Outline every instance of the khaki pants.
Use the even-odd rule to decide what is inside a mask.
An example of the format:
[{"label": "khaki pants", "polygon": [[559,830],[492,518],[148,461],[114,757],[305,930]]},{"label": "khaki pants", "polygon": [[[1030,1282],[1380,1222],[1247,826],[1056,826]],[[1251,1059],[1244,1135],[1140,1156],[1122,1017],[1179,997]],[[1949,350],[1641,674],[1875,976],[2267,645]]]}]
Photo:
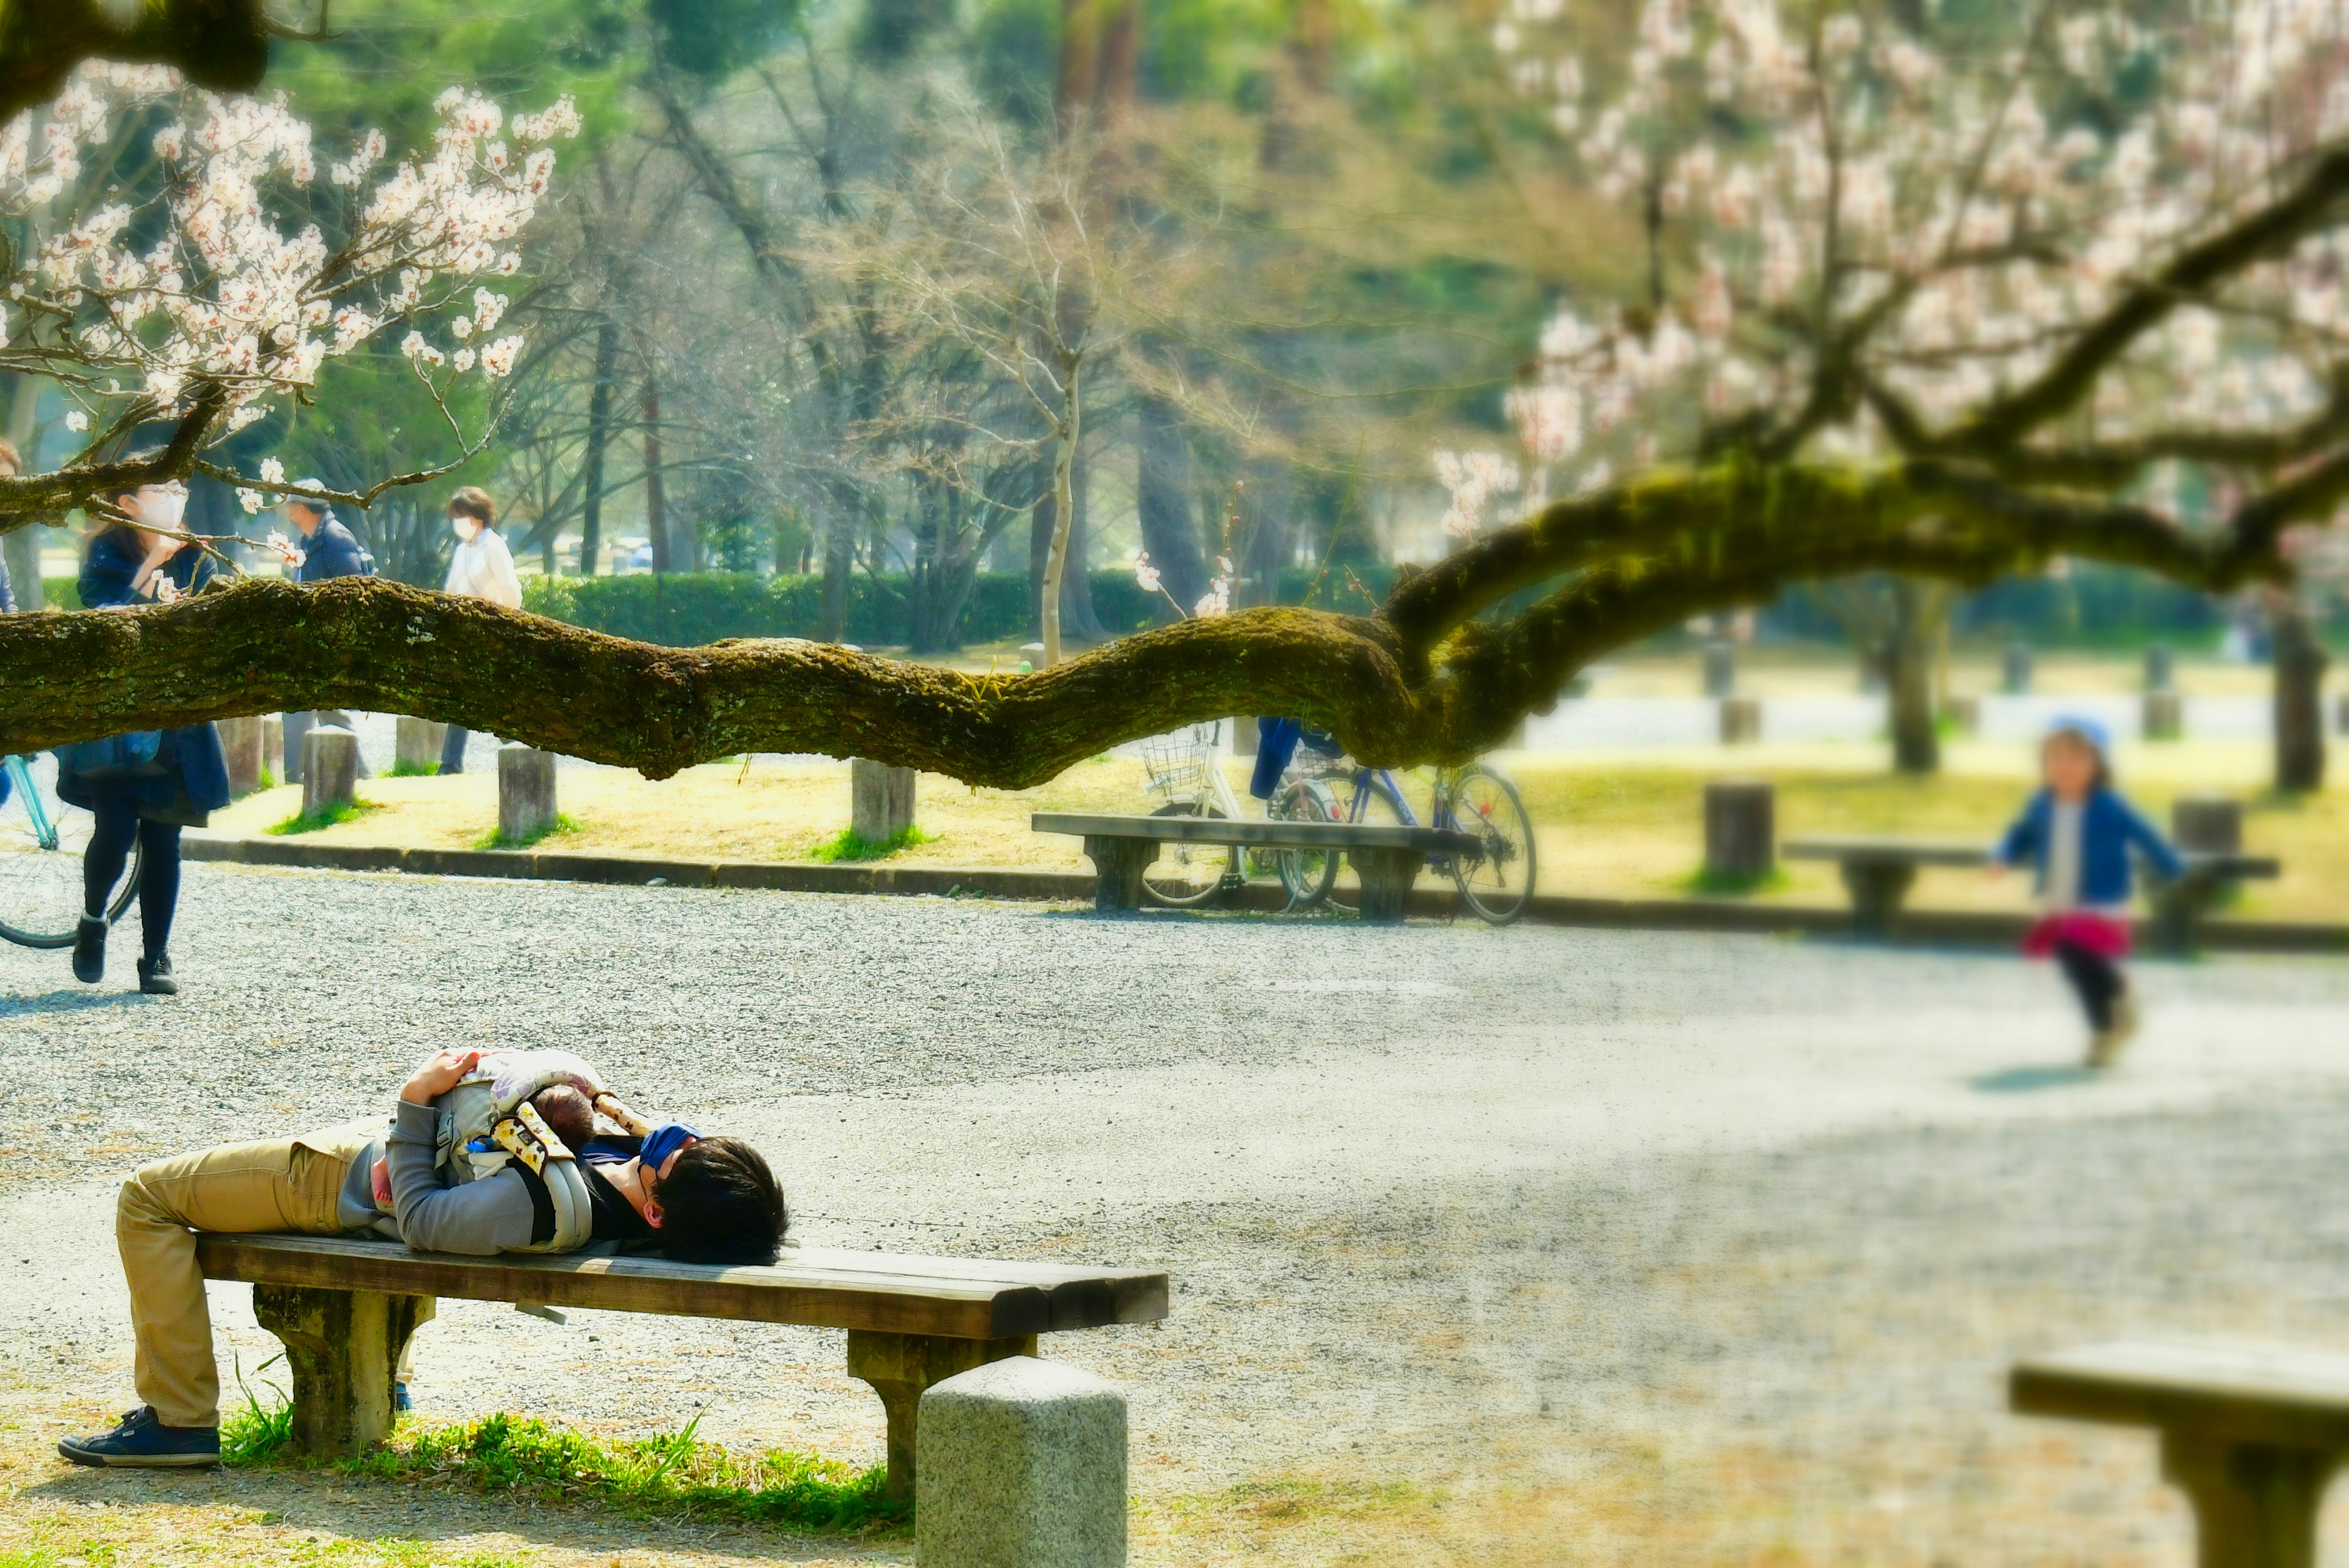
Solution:
[{"label": "khaki pants", "polygon": [[118,1202],[117,1238],[129,1293],[136,1335],[136,1392],[165,1426],[207,1428],[217,1423],[220,1390],[205,1292],[193,1231],[342,1233],[336,1203],[346,1172],[374,1131],[374,1124],[360,1124],[298,1139],[275,1139],[220,1147],[141,1167],[122,1187]]}]

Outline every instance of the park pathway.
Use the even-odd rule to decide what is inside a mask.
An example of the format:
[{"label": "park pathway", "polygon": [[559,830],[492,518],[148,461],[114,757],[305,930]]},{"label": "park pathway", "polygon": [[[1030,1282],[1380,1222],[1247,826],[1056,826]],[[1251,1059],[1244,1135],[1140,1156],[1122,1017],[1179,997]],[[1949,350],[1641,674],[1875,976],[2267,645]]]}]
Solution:
[{"label": "park pathway", "polygon": [[[129,1404],[127,1314],[111,1255],[110,1189],[146,1155],[378,1111],[414,1057],[442,1044],[573,1046],[597,1059],[632,1100],[756,1140],[776,1159],[808,1243],[1165,1264],[1179,1282],[1169,1323],[1056,1342],[1050,1351],[1127,1382],[1134,1395],[1138,1562],[1208,1562],[1247,1546],[1283,1562],[2183,1562],[2184,1512],[2156,1485],[2149,1441],[2005,1417],[1998,1373],[2013,1354],[2119,1331],[2202,1329],[2349,1345],[2349,967],[2245,961],[2143,970],[2151,1029],[2119,1076],[2092,1083],[2068,1069],[2076,1033],[2053,975],[2001,957],[1677,935],[1156,916],[1118,920],[1031,906],[366,877],[193,866],[176,951],[190,993],[164,1003],[107,988],[72,986],[62,956],[0,950],[0,1525],[104,1498],[266,1507],[301,1533],[512,1537],[547,1561],[611,1562],[594,1524],[237,1476],[149,1482],[66,1475],[40,1456],[58,1430]],[[879,1407],[841,1372],[836,1335],[579,1314],[566,1328],[456,1302],[419,1341],[419,1401],[434,1415],[511,1407],[636,1435],[700,1416],[705,1437],[877,1459]],[[677,1560],[832,1560],[753,1536],[627,1527]],[[218,1287],[223,1346],[250,1367],[274,1352],[235,1287]]]}]

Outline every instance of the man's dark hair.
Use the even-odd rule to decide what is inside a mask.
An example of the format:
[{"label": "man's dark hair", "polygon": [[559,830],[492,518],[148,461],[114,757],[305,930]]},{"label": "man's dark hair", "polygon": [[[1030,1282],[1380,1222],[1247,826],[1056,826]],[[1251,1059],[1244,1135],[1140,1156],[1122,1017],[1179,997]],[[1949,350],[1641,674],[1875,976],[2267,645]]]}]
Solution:
[{"label": "man's dark hair", "polygon": [[669,1173],[657,1180],[657,1198],[664,1215],[658,1234],[661,1253],[673,1261],[706,1263],[767,1264],[775,1261],[789,1223],[785,1200],[774,1176],[758,1151],[740,1140],[722,1137],[699,1138],[685,1147]]}]

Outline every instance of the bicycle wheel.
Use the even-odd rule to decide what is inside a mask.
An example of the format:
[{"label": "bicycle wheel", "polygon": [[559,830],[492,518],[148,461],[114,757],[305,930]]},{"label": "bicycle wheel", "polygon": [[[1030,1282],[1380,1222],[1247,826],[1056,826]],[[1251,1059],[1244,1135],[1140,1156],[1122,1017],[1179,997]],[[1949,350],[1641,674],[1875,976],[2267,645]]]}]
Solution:
[{"label": "bicycle wheel", "polygon": [[[1391,781],[1378,774],[1370,774],[1359,787],[1359,800],[1351,805],[1354,815],[1344,819],[1361,826],[1408,826],[1414,821]],[[1350,859],[1332,879],[1328,899],[1339,908],[1352,910],[1359,909],[1360,890],[1358,876]]]},{"label": "bicycle wheel", "polygon": [[1446,824],[1478,836],[1485,848],[1476,856],[1449,857],[1451,872],[1464,899],[1480,918],[1495,926],[1511,923],[1523,913],[1532,890],[1536,867],[1535,842],[1529,815],[1513,782],[1481,763],[1465,768],[1454,776],[1450,797],[1452,820]]},{"label": "bicycle wheel", "polygon": [[[82,863],[96,821],[90,813],[60,801],[56,793],[57,764],[52,753],[7,759],[8,798],[0,804],[0,938],[33,949],[61,949],[71,945],[83,906]],[[109,921],[119,919],[136,895],[140,867],[140,849],[135,840],[123,879],[108,902]]]},{"label": "bicycle wheel", "polygon": [[[1143,874],[1143,893],[1151,903],[1172,908],[1192,908],[1206,904],[1220,891],[1225,875],[1232,867],[1233,852],[1229,846],[1195,843],[1172,843],[1163,846],[1158,860]],[[1153,816],[1226,820],[1226,815],[1216,804],[1204,800],[1169,802],[1152,812]]]},{"label": "bicycle wheel", "polygon": [[[1342,856],[1325,850],[1285,850],[1275,853],[1278,872],[1294,909],[1311,909],[1327,898],[1339,870]],[[1299,779],[1292,782],[1269,805],[1268,815],[1274,820],[1322,823],[1338,821],[1340,816],[1326,786],[1316,781]]]}]

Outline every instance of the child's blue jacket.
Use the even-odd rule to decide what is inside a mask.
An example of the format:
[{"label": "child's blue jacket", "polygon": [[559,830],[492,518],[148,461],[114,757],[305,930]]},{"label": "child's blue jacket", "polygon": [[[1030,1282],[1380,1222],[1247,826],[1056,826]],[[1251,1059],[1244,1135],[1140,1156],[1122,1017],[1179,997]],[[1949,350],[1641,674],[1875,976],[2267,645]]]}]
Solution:
[{"label": "child's blue jacket", "polygon": [[[2127,902],[2132,894],[2132,873],[2128,849],[2134,845],[2168,879],[2183,875],[2183,861],[2158,830],[2116,792],[2100,787],[2093,792],[2082,809],[2080,904],[2106,905]],[[2035,869],[2038,886],[2044,890],[2054,805],[2052,791],[2043,788],[2034,794],[2000,844],[1997,858],[2008,864],[2030,863]]]}]

